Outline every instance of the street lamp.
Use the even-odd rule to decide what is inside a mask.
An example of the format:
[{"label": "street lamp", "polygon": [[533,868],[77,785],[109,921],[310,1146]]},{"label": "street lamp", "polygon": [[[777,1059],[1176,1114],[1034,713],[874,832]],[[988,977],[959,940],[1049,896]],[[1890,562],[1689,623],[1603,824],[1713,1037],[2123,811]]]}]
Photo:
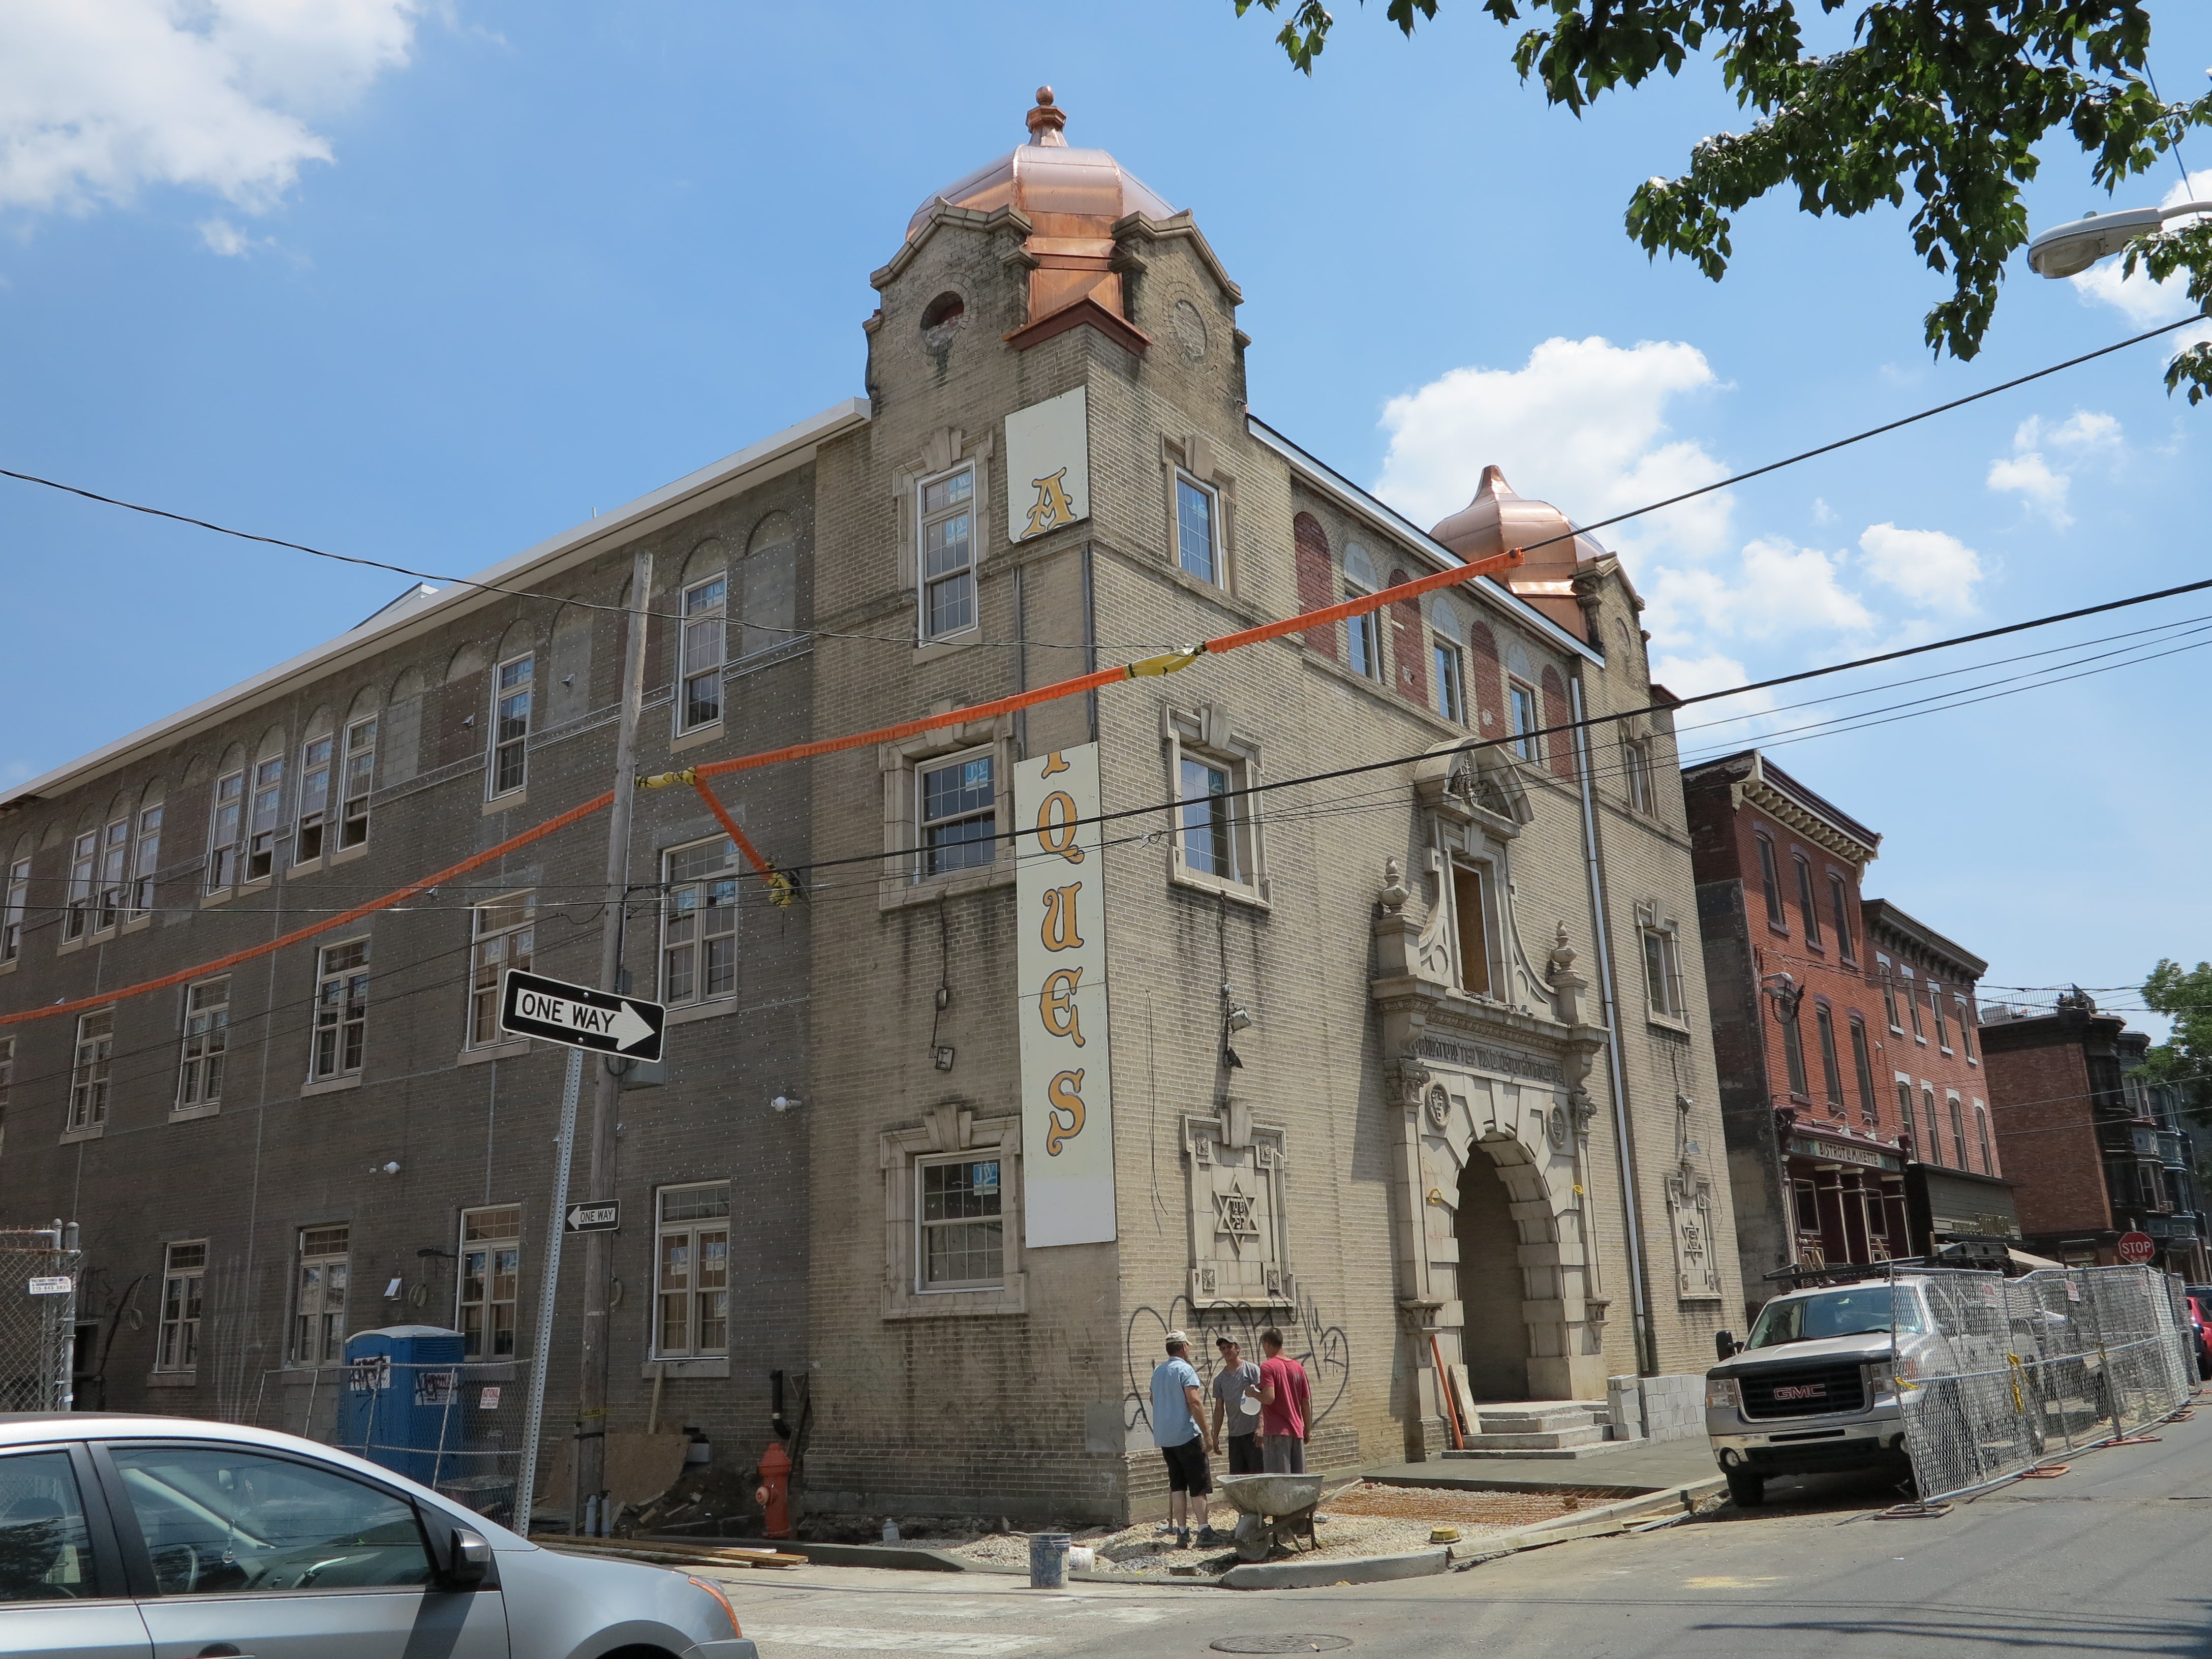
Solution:
[{"label": "street lamp", "polygon": [[2120,252],[2130,241],[2173,217],[2212,211],[2212,201],[2193,201],[2169,208],[2132,209],[2104,215],[2093,214],[2049,230],[2030,240],[2027,257],[2032,269],[2046,278],[2067,278],[2085,270],[2105,257]]}]

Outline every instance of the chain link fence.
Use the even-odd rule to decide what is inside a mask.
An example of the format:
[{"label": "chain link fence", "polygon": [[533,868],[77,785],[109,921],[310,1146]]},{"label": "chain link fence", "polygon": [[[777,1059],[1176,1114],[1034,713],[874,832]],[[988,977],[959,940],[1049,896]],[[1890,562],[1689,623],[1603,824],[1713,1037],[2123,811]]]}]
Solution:
[{"label": "chain link fence", "polygon": [[76,1228],[56,1222],[51,1228],[0,1231],[0,1412],[58,1412],[73,1408],[72,1378],[77,1286],[81,1277],[82,1251],[74,1247]]},{"label": "chain link fence", "polygon": [[513,1525],[528,1400],[527,1362],[511,1360],[405,1364],[375,1355],[350,1364],[268,1373],[248,1419],[334,1446],[416,1480],[502,1525]]},{"label": "chain link fence", "polygon": [[2013,1280],[1987,1271],[1917,1270],[1896,1280],[1893,1296],[1898,1395],[1916,1484],[1923,1503],[1960,1495],[2026,1473],[2045,1461],[2115,1440],[2171,1416],[2188,1403],[2198,1379],[2194,1346],[2179,1293],[2170,1278],[2149,1267],[2117,1267],[2041,1270]]}]

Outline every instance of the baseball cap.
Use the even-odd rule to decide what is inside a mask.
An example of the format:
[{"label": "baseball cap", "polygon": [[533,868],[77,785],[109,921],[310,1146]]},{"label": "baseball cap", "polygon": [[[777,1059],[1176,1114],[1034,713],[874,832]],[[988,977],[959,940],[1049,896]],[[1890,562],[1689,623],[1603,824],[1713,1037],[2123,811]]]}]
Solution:
[{"label": "baseball cap", "polygon": [[1188,1346],[1188,1339],[1187,1333],[1179,1329],[1168,1331],[1164,1340],[1166,1346]]}]

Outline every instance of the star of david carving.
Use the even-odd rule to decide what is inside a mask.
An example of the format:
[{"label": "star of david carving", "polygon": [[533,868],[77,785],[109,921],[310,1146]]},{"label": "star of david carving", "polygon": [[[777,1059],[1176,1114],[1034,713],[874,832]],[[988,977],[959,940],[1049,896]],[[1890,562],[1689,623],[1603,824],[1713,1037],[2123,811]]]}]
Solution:
[{"label": "star of david carving", "polygon": [[1212,1195],[1217,1212],[1216,1235],[1227,1235],[1235,1249],[1243,1238],[1258,1239],[1260,1231],[1254,1212],[1254,1197],[1243,1191],[1239,1182],[1234,1180],[1226,1190],[1217,1189]]}]

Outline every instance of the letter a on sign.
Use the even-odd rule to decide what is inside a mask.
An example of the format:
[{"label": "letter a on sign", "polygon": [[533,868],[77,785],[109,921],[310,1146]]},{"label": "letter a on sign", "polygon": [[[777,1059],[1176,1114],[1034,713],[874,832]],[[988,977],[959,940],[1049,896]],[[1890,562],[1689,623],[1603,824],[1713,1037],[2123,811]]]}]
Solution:
[{"label": "letter a on sign", "polygon": [[1035,757],[1014,767],[1015,822],[1025,827],[1018,848],[1018,904],[1025,921],[1018,935],[1018,965],[1023,993],[1017,1001],[1021,1068],[1024,1239],[1028,1247],[1109,1242],[1116,1237],[1111,1094],[1097,747],[1095,744]]}]

